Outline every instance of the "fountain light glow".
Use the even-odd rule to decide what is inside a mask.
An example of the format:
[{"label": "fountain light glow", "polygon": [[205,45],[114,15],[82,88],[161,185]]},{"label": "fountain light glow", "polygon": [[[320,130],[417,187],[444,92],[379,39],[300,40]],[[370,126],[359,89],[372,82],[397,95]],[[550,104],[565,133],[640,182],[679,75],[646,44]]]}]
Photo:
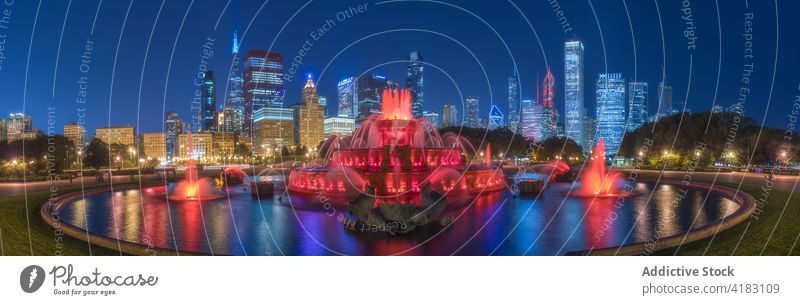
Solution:
[{"label": "fountain light glow", "polygon": [[173,191],[168,194],[168,199],[175,201],[201,201],[221,198],[224,196],[219,192],[215,192],[211,179],[198,176],[196,163],[193,155],[194,153],[191,134],[189,133],[187,137],[186,149],[187,153],[187,167],[184,175],[184,179],[179,182]]},{"label": "fountain light glow", "polygon": [[[386,89],[382,96],[382,114],[372,116],[361,124],[351,137],[340,138],[334,135],[323,143],[319,160],[310,166],[293,170],[289,175],[288,189],[293,192],[312,193],[326,192],[327,196],[341,195],[347,198],[364,191],[366,184],[374,187],[378,202],[419,203],[420,191],[425,184],[432,183],[431,190],[451,195],[503,190],[506,186],[502,171],[492,167],[490,151],[487,146],[486,164],[466,166],[461,154],[476,154],[464,138],[450,133],[440,136],[436,127],[423,118],[414,118],[411,113],[411,103],[409,90]],[[335,170],[341,168],[348,170]]]},{"label": "fountain light glow", "polygon": [[620,174],[612,171],[606,171],[605,162],[605,148],[603,139],[601,138],[596,145],[593,151],[593,155],[590,159],[588,167],[583,172],[580,179],[580,185],[578,190],[571,193],[571,195],[581,197],[618,197],[622,195],[618,192],[617,184],[621,179]]}]

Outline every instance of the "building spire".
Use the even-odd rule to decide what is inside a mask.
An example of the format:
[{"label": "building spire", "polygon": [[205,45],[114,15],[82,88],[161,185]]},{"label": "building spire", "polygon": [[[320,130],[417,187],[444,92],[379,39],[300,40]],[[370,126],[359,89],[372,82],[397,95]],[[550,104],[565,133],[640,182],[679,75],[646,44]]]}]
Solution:
[{"label": "building spire", "polygon": [[235,29],[233,34],[232,49],[232,53],[235,55],[239,53],[239,49],[238,34],[236,30]]}]

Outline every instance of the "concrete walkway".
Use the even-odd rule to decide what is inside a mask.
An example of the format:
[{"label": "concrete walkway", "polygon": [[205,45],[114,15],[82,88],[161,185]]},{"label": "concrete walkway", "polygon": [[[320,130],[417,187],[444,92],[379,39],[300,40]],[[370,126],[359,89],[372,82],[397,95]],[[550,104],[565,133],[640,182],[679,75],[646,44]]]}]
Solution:
[{"label": "concrete walkway", "polygon": [[[754,173],[730,172],[720,172],[717,176],[717,172],[696,172],[692,174],[692,181],[713,182],[716,176],[716,183],[733,183],[738,185],[740,182],[744,185],[764,186],[766,181],[766,174],[762,173],[758,174]],[[791,191],[798,180],[800,176],[782,175],[774,175],[772,188]],[[661,179],[668,179],[683,180],[687,172],[683,171],[664,171]],[[658,175],[659,171],[655,170],[641,170],[638,172],[649,175]],[[631,169],[614,169],[627,174]],[[800,184],[797,188],[800,189]]]},{"label": "concrete walkway", "polygon": [[[95,176],[89,177],[75,177],[71,183],[69,179],[67,179],[52,181],[39,181],[23,183],[24,182],[4,182],[0,179],[0,196],[7,197],[21,196],[27,193],[46,191],[54,184],[58,189],[69,187],[79,187],[82,179],[85,186],[108,184],[108,180],[107,176],[105,182],[100,183],[96,182]],[[131,180],[129,175],[122,175],[120,176],[113,176],[113,183],[119,183],[130,182]],[[144,179],[155,178],[154,174],[140,176]]]}]

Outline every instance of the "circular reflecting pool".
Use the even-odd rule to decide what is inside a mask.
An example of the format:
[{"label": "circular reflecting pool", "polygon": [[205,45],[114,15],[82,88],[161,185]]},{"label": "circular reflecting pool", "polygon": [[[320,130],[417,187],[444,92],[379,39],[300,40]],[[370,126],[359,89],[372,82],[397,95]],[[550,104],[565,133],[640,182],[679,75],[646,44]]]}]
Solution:
[{"label": "circular reflecting pool", "polygon": [[57,212],[60,220],[95,234],[156,247],[220,255],[533,255],[560,255],[579,250],[608,247],[652,240],[683,233],[716,221],[736,211],[739,206],[731,200],[706,191],[684,190],[672,185],[634,184],[635,195],[622,199],[585,199],[566,196],[570,188],[570,184],[561,183],[553,185],[537,198],[514,198],[509,193],[497,192],[484,194],[468,204],[444,212],[451,221],[449,226],[430,226],[405,235],[392,236],[385,233],[365,232],[359,227],[349,231],[343,224],[343,218],[349,216],[341,206],[331,205],[321,209],[326,198],[277,195],[266,198],[254,198],[242,187],[230,187],[222,199],[204,202],[168,202],[159,187],[101,193],[63,204]]}]

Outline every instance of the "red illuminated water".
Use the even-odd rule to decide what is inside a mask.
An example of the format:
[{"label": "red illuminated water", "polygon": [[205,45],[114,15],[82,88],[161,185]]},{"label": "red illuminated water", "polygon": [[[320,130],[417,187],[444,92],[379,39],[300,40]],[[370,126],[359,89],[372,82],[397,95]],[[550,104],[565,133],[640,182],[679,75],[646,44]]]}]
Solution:
[{"label": "red illuminated water", "polygon": [[168,199],[176,201],[200,201],[221,198],[223,195],[216,191],[211,179],[198,176],[197,169],[194,157],[194,153],[191,133],[188,133],[186,146],[187,156],[187,166],[184,177],[170,193]]},{"label": "red illuminated water", "polygon": [[620,195],[618,191],[617,184],[621,179],[619,173],[610,171],[606,172],[605,161],[605,149],[603,139],[600,139],[596,145],[587,167],[583,172],[581,176],[579,189],[571,194],[575,196],[586,197],[615,197]]},{"label": "red illuminated water", "polygon": [[343,195],[348,198],[363,191],[366,185],[374,187],[377,196],[391,201],[414,202],[423,186],[431,182],[434,191],[463,194],[505,189],[505,182],[502,172],[492,167],[490,147],[486,148],[485,165],[465,167],[467,155],[476,153],[466,140],[450,133],[440,136],[435,126],[425,119],[412,117],[410,91],[403,89],[398,90],[386,89],[382,94],[382,113],[371,117],[362,123],[350,138],[334,136],[323,142],[320,158],[309,167],[292,170],[287,187],[291,192],[312,193],[324,192],[329,196]]}]

